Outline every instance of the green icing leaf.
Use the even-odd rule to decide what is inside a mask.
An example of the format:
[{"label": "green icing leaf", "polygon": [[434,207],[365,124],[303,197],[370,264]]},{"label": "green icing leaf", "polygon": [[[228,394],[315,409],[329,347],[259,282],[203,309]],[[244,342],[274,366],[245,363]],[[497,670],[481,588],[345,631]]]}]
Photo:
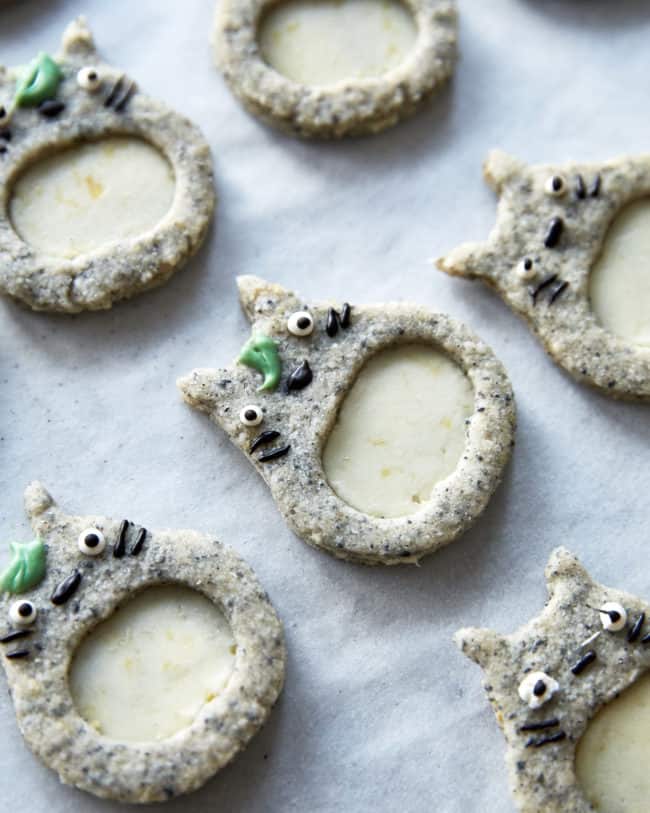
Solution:
[{"label": "green icing leaf", "polygon": [[46,562],[46,551],[45,546],[39,539],[25,544],[15,543],[10,543],[10,547],[13,554],[13,559],[4,571],[0,575],[0,592],[7,592],[13,594],[23,593],[37,586],[45,576]]},{"label": "green icing leaf", "polygon": [[48,54],[42,52],[26,69],[24,75],[18,80],[14,101],[15,105],[22,107],[36,107],[44,101],[55,97],[63,75],[59,66]]},{"label": "green icing leaf", "polygon": [[258,391],[267,391],[275,389],[279,385],[281,374],[281,362],[276,344],[274,340],[262,334],[256,334],[245,344],[238,358],[238,362],[256,370],[264,376],[263,384]]}]

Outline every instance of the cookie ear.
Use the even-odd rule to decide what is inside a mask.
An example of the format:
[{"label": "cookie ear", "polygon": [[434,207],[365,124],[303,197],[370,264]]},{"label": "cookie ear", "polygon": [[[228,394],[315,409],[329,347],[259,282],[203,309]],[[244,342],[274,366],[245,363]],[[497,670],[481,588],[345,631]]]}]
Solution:
[{"label": "cookie ear", "polygon": [[256,322],[261,316],[272,315],[279,305],[287,306],[294,305],[297,310],[299,306],[299,302],[294,294],[277,284],[269,282],[253,275],[245,275],[237,277],[240,303],[250,322]]},{"label": "cookie ear", "polygon": [[58,506],[50,494],[40,482],[34,481],[27,486],[24,493],[24,500],[25,510],[35,533],[40,535],[43,530],[44,526],[50,522],[53,514],[58,512]]},{"label": "cookie ear", "polygon": [[96,56],[96,51],[93,37],[85,17],[80,16],[69,24],[65,30],[62,39],[62,51],[64,56]]},{"label": "cookie ear", "polygon": [[179,378],[176,383],[185,401],[190,405],[203,412],[211,413],[220,400],[220,391],[218,381],[228,378],[229,373],[225,371],[219,371],[212,369],[195,369],[189,375]]},{"label": "cookie ear", "polygon": [[566,588],[575,593],[575,582],[589,586],[592,581],[590,577],[575,555],[563,547],[558,547],[552,552],[545,570],[545,575],[549,596],[555,595],[558,591]]},{"label": "cookie ear", "polygon": [[485,669],[492,658],[501,653],[508,646],[505,638],[493,630],[480,628],[463,628],[454,635],[454,640],[456,644],[465,655]]},{"label": "cookie ear", "polygon": [[493,190],[499,195],[503,187],[514,177],[520,175],[525,169],[524,163],[501,150],[492,150],[488,155],[483,165],[484,177]]},{"label": "cookie ear", "polygon": [[451,251],[445,256],[436,260],[436,266],[442,271],[452,276],[461,276],[471,279],[484,276],[489,276],[488,270],[492,263],[489,246],[482,243],[467,243],[459,246]]}]

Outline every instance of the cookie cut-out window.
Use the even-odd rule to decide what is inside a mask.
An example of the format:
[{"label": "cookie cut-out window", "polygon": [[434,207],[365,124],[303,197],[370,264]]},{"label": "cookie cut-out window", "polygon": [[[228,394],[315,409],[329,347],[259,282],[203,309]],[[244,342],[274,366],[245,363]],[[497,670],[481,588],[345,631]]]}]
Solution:
[{"label": "cookie cut-out window", "polygon": [[111,244],[139,237],[155,228],[163,219],[172,205],[175,191],[174,171],[163,154],[149,143],[138,138],[122,136],[114,136],[70,147],[35,161],[24,167],[13,184],[10,195],[9,214],[13,227],[22,240],[45,255],[71,259],[87,254]]},{"label": "cookie cut-out window", "polygon": [[413,48],[417,35],[417,26],[409,9],[398,0],[287,0],[272,7],[263,15],[258,30],[258,40],[263,57],[267,64],[289,79],[309,85],[326,85],[348,79],[359,79],[381,76],[400,64]]},{"label": "cookie cut-out window", "polygon": [[446,354],[426,345],[410,344],[382,350],[366,362],[343,403],[323,453],[323,465],[330,484],[339,497],[359,511],[378,517],[397,517],[415,513],[427,503],[435,484],[454,472],[466,444],[465,421],[474,412],[474,392],[469,380],[460,368]]}]

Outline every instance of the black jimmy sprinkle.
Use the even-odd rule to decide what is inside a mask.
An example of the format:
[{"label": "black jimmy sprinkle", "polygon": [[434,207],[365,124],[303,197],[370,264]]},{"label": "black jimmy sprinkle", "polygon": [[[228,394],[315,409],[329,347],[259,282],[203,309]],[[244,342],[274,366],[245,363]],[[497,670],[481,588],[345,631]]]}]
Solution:
[{"label": "black jimmy sprinkle", "polygon": [[280,436],[280,432],[276,430],[266,430],[257,436],[253,441],[249,449],[249,453],[252,454],[261,446],[276,439]]},{"label": "black jimmy sprinkle", "polygon": [[133,545],[129,551],[129,556],[137,556],[141,552],[146,538],[147,532],[146,528],[142,527],[139,531],[136,537],[135,541]]},{"label": "black jimmy sprinkle", "polygon": [[265,452],[258,457],[258,462],[269,462],[282,457],[286,455],[290,451],[291,445],[286,445],[286,446],[278,448]]},{"label": "black jimmy sprinkle", "polygon": [[121,558],[125,555],[126,545],[126,534],[130,524],[128,520],[124,519],[120,525],[117,541],[113,549],[113,556],[116,558]]},{"label": "black jimmy sprinkle", "polygon": [[533,304],[536,304],[537,298],[542,291],[558,279],[558,274],[553,274],[542,280],[536,287],[528,289],[533,300]]},{"label": "black jimmy sprinkle", "polygon": [[520,732],[533,732],[555,727],[559,725],[559,718],[553,718],[537,722],[533,722],[522,725],[519,729]]},{"label": "black jimmy sprinkle", "polygon": [[11,632],[0,638],[0,644],[7,644],[12,642],[29,636],[32,634],[32,630],[25,629]]},{"label": "black jimmy sprinkle", "polygon": [[549,744],[560,742],[566,739],[566,734],[563,730],[559,732],[539,739],[531,738],[526,744],[526,748],[539,748]]}]

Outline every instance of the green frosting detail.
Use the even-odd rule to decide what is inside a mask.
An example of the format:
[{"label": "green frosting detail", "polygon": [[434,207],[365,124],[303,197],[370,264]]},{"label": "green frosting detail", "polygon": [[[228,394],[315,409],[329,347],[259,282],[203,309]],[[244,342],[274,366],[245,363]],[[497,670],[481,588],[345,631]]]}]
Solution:
[{"label": "green frosting detail", "polygon": [[276,343],[273,339],[261,334],[254,335],[244,346],[238,358],[238,362],[256,370],[264,376],[263,384],[258,391],[269,391],[274,389],[279,385],[281,374],[281,362]]},{"label": "green frosting detail", "polygon": [[21,107],[34,107],[46,100],[54,98],[56,94],[63,75],[59,66],[48,54],[42,52],[26,69],[24,75],[18,80],[14,101],[15,105]]},{"label": "green frosting detail", "polygon": [[44,577],[46,566],[46,551],[45,546],[39,539],[25,544],[15,543],[10,543],[10,547],[13,554],[13,558],[9,565],[0,575],[0,592],[7,592],[13,594],[23,593],[37,586]]}]

